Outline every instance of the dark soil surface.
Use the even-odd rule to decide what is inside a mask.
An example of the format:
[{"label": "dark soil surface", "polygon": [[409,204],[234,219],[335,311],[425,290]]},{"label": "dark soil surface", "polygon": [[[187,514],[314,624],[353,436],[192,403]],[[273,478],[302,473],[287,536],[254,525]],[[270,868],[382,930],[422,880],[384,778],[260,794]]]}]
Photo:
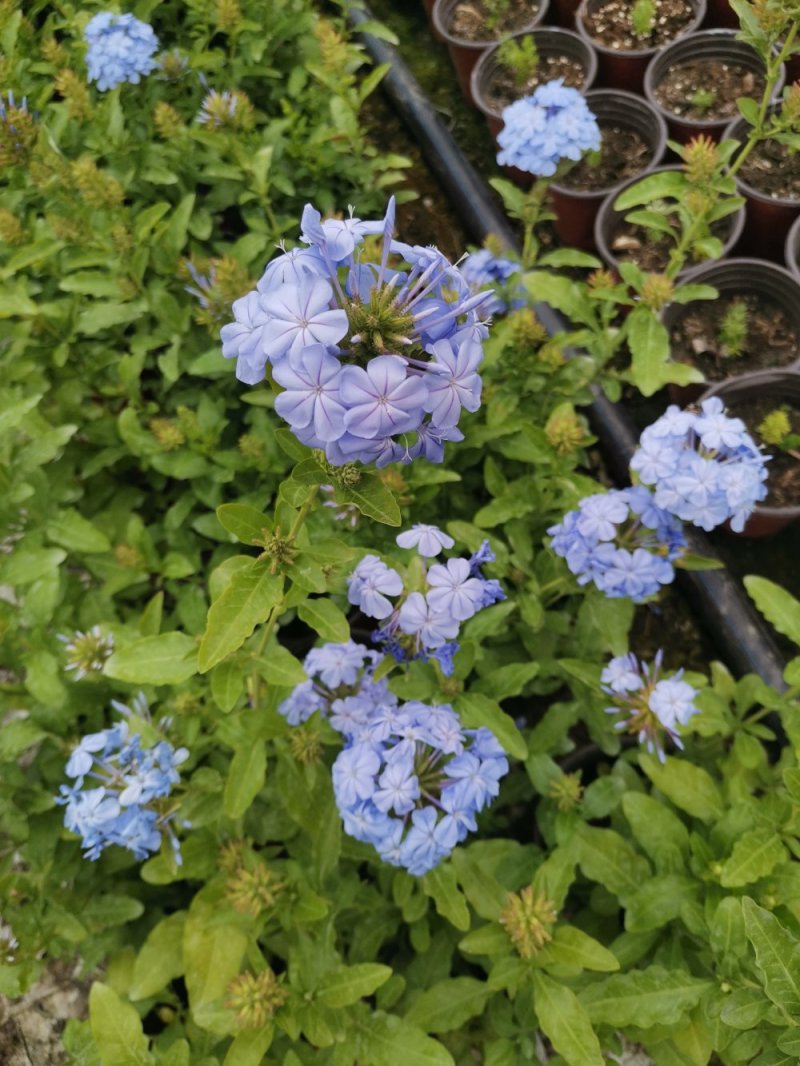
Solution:
[{"label": "dark soil surface", "polygon": [[[662,273],[668,264],[670,254],[675,244],[667,235],[650,233],[641,225],[628,223],[621,217],[609,241],[609,247],[614,256],[621,262],[632,262],[646,272]],[[713,235],[723,241],[729,236],[732,216],[712,224],[711,231]],[[680,227],[677,217],[668,217],[668,221],[679,231]],[[702,260],[687,263],[687,267],[695,265]]]},{"label": "dark soil surface", "polygon": [[515,101],[533,92],[536,87],[558,78],[562,78],[565,85],[581,89],[586,79],[586,69],[577,61],[565,56],[541,56],[535,73],[522,84],[516,81],[512,73],[499,66],[489,84],[484,91],[485,101],[491,109],[499,111]]},{"label": "dark soil surface", "polygon": [[740,176],[757,191],[767,196],[777,199],[800,200],[800,153],[793,152],[789,147],[774,140],[768,139],[756,145],[740,170]]},{"label": "dark soil surface", "polygon": [[594,160],[591,152],[574,166],[558,183],[569,188],[584,191],[598,191],[610,188],[643,172],[652,162],[653,153],[651,147],[636,131],[613,124],[599,122],[602,140],[598,159]]},{"label": "dark soil surface", "polygon": [[[743,420],[754,440],[763,444],[765,451],[772,456],[768,466],[768,495],[762,505],[772,507],[791,507],[800,505],[800,451],[792,454],[772,445],[764,444],[758,433],[758,427],[766,416],[775,410],[776,406],[780,406],[773,397],[754,398],[746,401],[732,401],[726,404],[728,413]],[[800,413],[796,409],[791,411],[792,433],[800,433]]]},{"label": "dark soil surface", "polygon": [[647,37],[639,37],[634,33],[630,18],[633,5],[629,0],[607,0],[583,20],[589,34],[599,43],[608,48],[621,51],[638,51],[661,46],[678,36],[694,17],[694,9],[688,0],[655,0],[656,12],[653,29]]},{"label": "dark soil surface", "polygon": [[[720,120],[738,115],[736,100],[740,97],[761,98],[765,82],[764,76],[739,63],[716,60],[694,60],[672,66],[655,90],[654,94],[658,102],[666,111],[679,117],[701,122]],[[698,106],[693,102],[697,94],[708,92],[713,98],[709,104]]]},{"label": "dark soil surface", "polygon": [[[793,321],[776,302],[759,294],[743,292],[726,294],[713,301],[705,301],[690,305],[672,328],[671,335],[673,357],[680,361],[692,364],[702,371],[707,381],[718,381],[735,374],[787,365],[797,358],[800,337]],[[725,314],[734,302],[747,306],[747,333],[742,355],[725,355],[719,336]]]},{"label": "dark soil surface", "polygon": [[467,41],[475,41],[498,40],[528,27],[534,20],[538,7],[527,0],[510,0],[507,11],[496,21],[489,20],[489,11],[481,0],[464,0],[456,5],[447,28],[452,35]]}]

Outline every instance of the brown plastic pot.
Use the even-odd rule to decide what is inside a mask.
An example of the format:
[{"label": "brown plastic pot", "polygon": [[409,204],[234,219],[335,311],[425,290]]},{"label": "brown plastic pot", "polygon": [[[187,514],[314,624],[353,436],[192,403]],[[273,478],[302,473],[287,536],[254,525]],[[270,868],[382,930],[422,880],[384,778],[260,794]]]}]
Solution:
[{"label": "brown plastic pot", "polygon": [[[594,82],[598,67],[596,56],[586,42],[575,33],[555,27],[540,27],[534,30],[512,35],[516,38],[533,36],[538,53],[541,58],[566,57],[575,61],[583,66],[585,76],[579,91],[586,92]],[[492,106],[488,101],[487,94],[500,65],[498,58],[499,44],[495,44],[482,54],[474,66],[471,76],[470,93],[475,105],[484,115],[494,140],[503,128],[502,110]],[[532,176],[525,175],[529,184]]]},{"label": "brown plastic pot", "polygon": [[556,23],[563,28],[571,30],[575,30],[576,20],[576,13],[581,0],[552,0],[551,15]]},{"label": "brown plastic pot", "polygon": [[708,28],[738,28],[739,22],[737,15],[730,6],[729,0],[707,0],[707,11],[704,26]]},{"label": "brown plastic pot", "polygon": [[[713,286],[722,297],[754,293],[768,298],[778,305],[791,322],[795,330],[800,334],[800,283],[783,267],[761,259],[745,258],[734,258],[697,267],[683,274],[682,281],[688,284],[701,284]],[[673,303],[666,306],[661,314],[661,320],[669,333],[683,317],[704,301],[696,301],[682,305]],[[713,383],[713,379],[703,384],[669,387],[670,395],[681,404],[693,402]],[[768,370],[779,369],[797,365],[799,353],[793,352],[789,361]],[[739,357],[736,368],[742,368],[747,361]]]},{"label": "brown plastic pot", "polygon": [[[660,49],[650,48],[625,51],[610,48],[597,42],[590,34],[585,24],[586,17],[594,12],[606,2],[606,0],[582,0],[576,14],[576,30],[592,45],[598,56],[600,71],[600,82],[605,87],[641,92],[646,68],[651,59]],[[706,0],[690,0],[695,15],[675,39],[693,32],[699,27],[706,13]]]},{"label": "brown plastic pot", "polygon": [[667,129],[665,121],[651,105],[634,94],[617,90],[594,90],[587,94],[586,99],[600,126],[618,126],[635,131],[647,142],[651,152],[648,164],[638,174],[596,191],[573,189],[561,182],[551,184],[550,192],[556,216],[555,227],[561,241],[567,245],[592,251],[596,249],[594,234],[594,223],[601,204],[606,197],[632,181],[638,180],[660,162],[666,149]]},{"label": "brown plastic pot", "polygon": [[[765,65],[754,49],[744,41],[737,40],[735,30],[714,29],[701,31],[682,37],[668,45],[651,59],[645,72],[643,86],[645,96],[666,120],[672,138],[684,144],[696,136],[705,135],[718,142],[731,122],[731,116],[714,119],[697,120],[679,116],[663,107],[658,101],[656,91],[670,70],[692,61],[712,61],[734,63],[756,73],[764,75],[766,71]],[[781,74],[774,95],[778,96],[785,82],[785,70],[782,66]]]},{"label": "brown plastic pot", "polygon": [[[739,250],[744,254],[782,262],[787,231],[800,213],[800,199],[778,198],[761,192],[737,174],[736,183],[739,193],[746,198],[746,222]],[[723,137],[745,142],[748,125],[745,119],[739,118],[732,121],[725,130]]]},{"label": "brown plastic pot", "polygon": [[[717,396],[725,402],[749,400],[755,397],[771,397],[779,404],[788,403],[800,410],[800,373],[797,369],[757,371],[726,379],[706,391],[700,399]],[[800,500],[793,506],[776,507],[757,504],[740,535],[749,538],[760,538],[774,535],[800,518]],[[755,427],[748,426],[752,436]],[[731,532],[726,524],[726,531]]]},{"label": "brown plastic pot", "polygon": [[790,229],[787,235],[785,247],[785,259],[787,267],[794,277],[800,282],[800,215]]},{"label": "brown plastic pot", "polygon": [[[468,103],[475,106],[470,89],[470,76],[475,65],[482,54],[499,41],[496,37],[477,41],[472,41],[460,38],[451,31],[452,19],[456,6],[464,0],[435,0],[432,12],[433,27],[438,37],[446,44],[457,75],[460,88]],[[549,0],[537,0],[531,11],[530,20],[517,32],[524,32],[533,29],[543,20],[548,8]]]},{"label": "brown plastic pot", "polygon": [[[641,180],[643,174],[625,182],[610,193],[601,204],[596,217],[594,235],[595,245],[602,259],[618,275],[620,261],[612,248],[612,239],[627,211],[618,211],[614,206],[617,197],[625,190]],[[745,220],[745,211],[743,206],[723,220],[730,228],[723,240],[723,256],[728,254],[737,243],[741,235]],[[679,166],[659,166],[651,169],[648,173],[655,173],[681,170]],[[684,269],[679,276],[682,278],[700,267],[693,266]]]}]

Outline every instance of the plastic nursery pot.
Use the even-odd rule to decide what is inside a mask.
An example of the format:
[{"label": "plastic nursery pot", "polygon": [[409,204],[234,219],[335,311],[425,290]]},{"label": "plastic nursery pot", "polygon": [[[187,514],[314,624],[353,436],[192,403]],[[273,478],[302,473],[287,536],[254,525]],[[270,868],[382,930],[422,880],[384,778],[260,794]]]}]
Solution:
[{"label": "plastic nursery pot", "polygon": [[787,235],[785,246],[785,259],[787,267],[796,279],[800,282],[800,216],[798,216]]},{"label": "plastic nursery pot", "polygon": [[[740,407],[751,406],[762,398],[773,402],[775,406],[788,405],[800,410],[800,372],[796,369],[787,369],[749,373],[726,379],[706,391],[700,399],[718,396],[727,405],[736,404]],[[800,519],[800,495],[794,504],[778,506],[757,505],[745,525],[742,536],[753,538],[771,536]],[[748,425],[748,429],[754,437],[755,425]],[[775,450],[767,447],[767,451],[775,455]],[[741,411],[733,413],[741,415]],[[726,525],[726,531],[731,532]]]},{"label": "plastic nursery pot", "polygon": [[[658,89],[672,69],[691,62],[716,63],[738,66],[757,74],[765,75],[765,65],[753,48],[743,41],[738,41],[734,30],[715,29],[698,32],[682,37],[668,45],[651,59],[645,72],[643,85],[645,96],[667,121],[671,138],[685,144],[694,137],[703,134],[718,142],[733,118],[739,116],[734,104],[734,113],[722,117],[695,119],[678,115],[664,107],[658,100]],[[785,81],[785,70],[783,66],[775,92],[776,97],[782,89]]]},{"label": "plastic nursery pot", "polygon": [[552,18],[559,26],[571,30],[575,28],[575,16],[581,0],[552,0],[551,13]]},{"label": "plastic nursery pot", "polygon": [[[584,76],[579,88],[582,93],[592,86],[596,77],[598,65],[593,50],[575,33],[552,27],[541,27],[534,30],[515,34],[513,38],[533,37],[541,61],[563,58],[574,61],[583,68]],[[483,113],[495,141],[504,124],[502,117],[503,107],[492,102],[491,91],[503,69],[498,58],[500,43],[489,48],[477,61],[471,73],[470,92],[476,107]],[[531,175],[525,175],[526,182],[530,183]]]},{"label": "plastic nursery pot", "polygon": [[563,244],[588,250],[595,250],[594,223],[601,204],[607,196],[634,180],[638,180],[660,162],[666,149],[667,129],[665,121],[649,103],[631,93],[615,90],[593,90],[587,94],[586,99],[601,128],[615,127],[637,133],[646,144],[649,150],[647,159],[639,170],[601,188],[593,189],[572,188],[562,182],[551,184],[550,193],[556,215],[555,227]]},{"label": "plastic nursery pot", "polygon": [[[595,245],[601,257],[610,269],[619,275],[619,264],[627,258],[620,252],[624,250],[615,247],[627,211],[618,211],[614,206],[617,197],[625,190],[642,179],[643,174],[628,180],[610,193],[601,204],[595,220],[594,235]],[[745,220],[745,212],[743,207],[720,221],[720,226],[728,228],[717,234],[723,243],[722,256],[727,255],[736,244],[741,235]],[[671,171],[678,172],[681,168],[677,166],[661,166],[652,168],[648,173],[657,173]],[[660,272],[668,265],[664,263],[651,267],[643,266],[643,269],[650,269],[654,272]],[[694,265],[681,272],[681,278],[689,271],[696,269]]]},{"label": "plastic nursery pot", "polygon": [[[482,54],[497,42],[497,37],[475,40],[459,37],[452,28],[456,8],[465,0],[435,0],[432,12],[432,20],[435,33],[446,44],[457,75],[460,88],[468,103],[475,106],[470,89],[470,76],[475,65]],[[543,20],[548,8],[549,0],[537,0],[531,6],[530,15],[523,25],[516,28],[519,33],[533,29]]]},{"label": "plastic nursery pot", "polygon": [[[737,250],[745,254],[782,262],[787,231],[800,213],[800,198],[772,196],[747,182],[739,173],[735,176],[738,192],[746,198],[746,222],[740,246]],[[746,139],[748,124],[742,117],[731,122],[724,132],[725,139],[731,138],[742,142]]]},{"label": "plastic nursery pot", "polygon": [[[800,283],[785,268],[764,260],[748,258],[734,258],[700,266],[684,274],[682,281],[691,284],[710,285],[718,291],[720,297],[745,296],[751,294],[768,299],[779,308],[796,334],[800,335]],[[729,366],[708,374],[705,384],[693,384],[681,387],[669,385],[670,395],[674,401],[683,404],[695,402],[709,386],[725,379]],[[684,318],[704,305],[708,306],[709,301],[695,301],[682,305],[673,303],[666,306],[661,313],[661,320],[671,337],[673,356],[677,357],[672,336],[675,329]],[[760,373],[797,366],[798,352],[795,348],[787,347],[784,354],[775,354],[773,366],[759,368]],[[747,367],[747,356],[738,356],[735,362],[735,370],[752,371],[752,367]]]},{"label": "plastic nursery pot", "polygon": [[707,12],[704,22],[704,26],[708,28],[738,28],[739,24],[738,17],[730,5],[729,0],[707,0]]},{"label": "plastic nursery pot", "polygon": [[[598,55],[600,70],[600,83],[606,87],[641,92],[645,70],[651,58],[659,49],[655,47],[627,50],[617,49],[605,45],[593,38],[586,23],[586,19],[594,14],[606,4],[609,0],[582,0],[576,14],[576,29],[592,46]],[[692,17],[675,37],[682,37],[698,28],[706,13],[706,0],[689,0],[693,11]]]}]

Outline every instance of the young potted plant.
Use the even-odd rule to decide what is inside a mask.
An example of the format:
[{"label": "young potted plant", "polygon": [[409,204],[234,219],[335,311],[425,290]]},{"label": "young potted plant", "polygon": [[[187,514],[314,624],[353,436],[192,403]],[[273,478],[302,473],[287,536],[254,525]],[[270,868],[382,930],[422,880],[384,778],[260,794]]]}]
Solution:
[{"label": "young potted plant", "polygon": [[[761,100],[765,89],[767,72],[763,60],[747,42],[737,39],[734,30],[715,29],[690,34],[671,43],[653,57],[645,71],[644,94],[666,119],[671,137],[684,144],[700,133],[719,141],[732,118],[738,115],[737,101],[742,98]],[[782,89],[785,79],[785,70],[782,66],[773,90],[775,96]]]},{"label": "young potted plant", "polygon": [[594,223],[600,206],[604,199],[626,184],[639,178],[659,163],[666,149],[667,128],[663,118],[645,101],[633,94],[617,90],[595,90],[587,93],[586,100],[600,127],[602,142],[599,152],[588,153],[583,159],[552,183],[550,193],[556,217],[554,225],[563,244],[590,250],[595,250]]},{"label": "young potted plant", "polygon": [[783,370],[764,371],[738,375],[713,386],[702,397],[718,396],[724,403],[729,415],[741,418],[753,438],[772,457],[768,467],[767,498],[763,503],[757,504],[746,522],[742,535],[755,538],[773,535],[800,518],[800,371],[796,367]]},{"label": "young potted plant", "polygon": [[457,0],[435,0],[432,15],[434,30],[447,46],[455,69],[461,90],[468,102],[474,105],[470,87],[470,78],[473,68],[484,51],[511,34],[532,29],[542,21],[548,9],[549,0]]},{"label": "young potted plant", "polygon": [[471,95],[476,107],[484,114],[490,130],[495,138],[503,126],[502,111],[516,100],[532,93],[537,86],[561,78],[565,85],[585,91],[593,84],[597,71],[597,60],[593,51],[580,36],[572,32],[554,27],[542,27],[514,35],[488,49],[475,64],[471,76]]},{"label": "young potted plant", "polygon": [[706,0],[636,0],[632,3],[622,3],[618,0],[583,0],[576,14],[576,25],[579,33],[587,39],[598,54],[601,80],[605,86],[635,91],[641,91],[646,66],[656,51],[671,41],[698,28],[705,16]]},{"label": "young potted plant", "polygon": [[[707,383],[715,383],[740,373],[785,368],[796,362],[800,351],[800,283],[785,269],[771,262],[755,259],[735,258],[700,267],[687,273],[684,280],[692,285],[709,287],[718,294],[716,299],[702,299],[683,304],[671,303],[662,311],[661,318],[669,333],[672,357],[700,369]],[[697,397],[697,387],[689,386],[696,394],[680,396],[684,402]]]}]

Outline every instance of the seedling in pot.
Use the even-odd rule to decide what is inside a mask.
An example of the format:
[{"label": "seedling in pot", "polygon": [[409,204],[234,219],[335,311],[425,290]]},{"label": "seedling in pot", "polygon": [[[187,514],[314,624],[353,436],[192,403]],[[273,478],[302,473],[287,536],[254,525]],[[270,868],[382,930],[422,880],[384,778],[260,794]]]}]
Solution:
[{"label": "seedling in pot", "polygon": [[656,7],[655,0],[636,0],[631,11],[631,25],[634,33],[638,38],[645,39],[650,37],[654,29],[656,13]]},{"label": "seedling in pot", "polygon": [[501,66],[512,74],[516,87],[521,88],[527,85],[535,76],[539,63],[539,56],[534,38],[529,35],[521,38],[508,38],[498,47],[497,58]]},{"label": "seedling in pot", "polygon": [[695,91],[690,98],[690,103],[693,108],[702,111],[706,111],[713,106],[716,100],[716,94],[713,90],[701,88]]},{"label": "seedling in pot", "polygon": [[785,405],[769,412],[763,419],[757,428],[757,432],[764,444],[777,448],[800,461],[800,420],[795,412]]},{"label": "seedling in pot", "polygon": [[483,0],[483,7],[486,13],[486,27],[492,32],[496,30],[505,18],[509,11],[510,5],[510,0]]},{"label": "seedling in pot", "polygon": [[746,304],[740,300],[733,300],[727,309],[720,324],[717,338],[719,345],[719,354],[725,357],[740,357],[744,352],[747,341],[749,322],[749,314]]}]

